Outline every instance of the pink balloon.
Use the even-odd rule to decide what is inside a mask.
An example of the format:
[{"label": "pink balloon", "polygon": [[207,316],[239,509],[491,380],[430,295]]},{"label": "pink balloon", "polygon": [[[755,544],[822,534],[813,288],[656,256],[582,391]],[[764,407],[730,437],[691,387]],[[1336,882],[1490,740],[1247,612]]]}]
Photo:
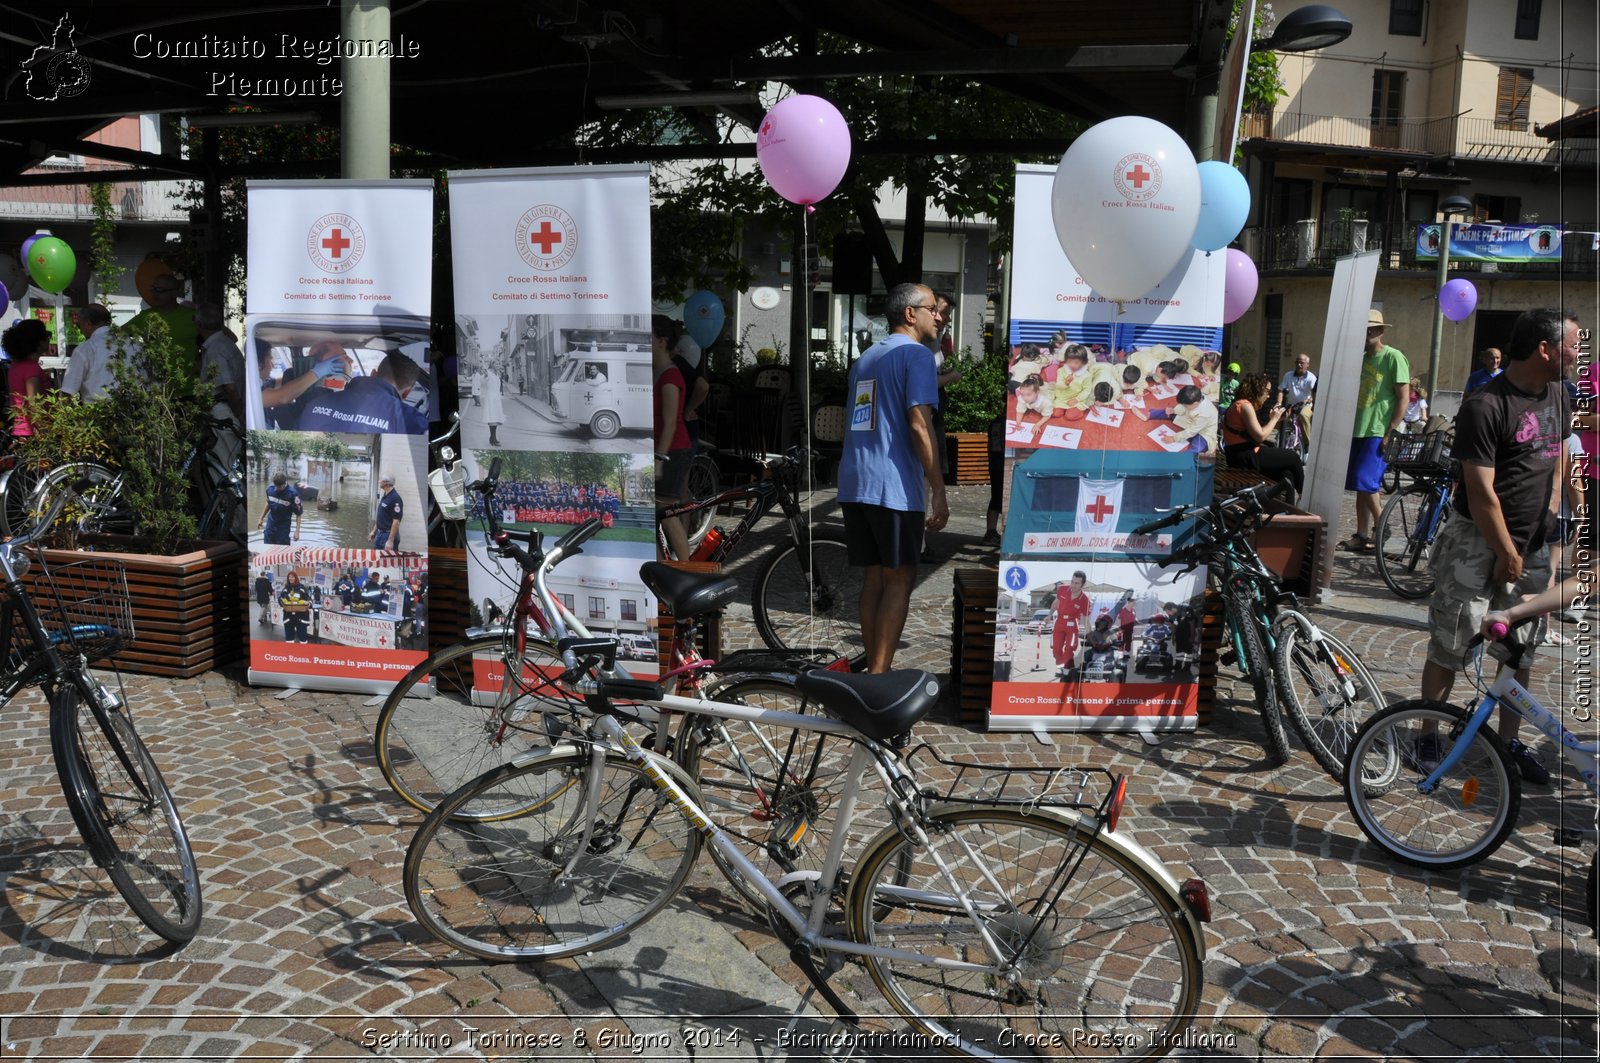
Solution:
[{"label": "pink balloon", "polygon": [[1462,322],[1474,312],[1478,297],[1476,289],[1472,282],[1464,278],[1455,278],[1446,282],[1439,291],[1439,303],[1444,317],[1453,322]]},{"label": "pink balloon", "polygon": [[1242,250],[1228,247],[1224,267],[1224,302],[1223,323],[1230,323],[1238,319],[1248,310],[1257,294],[1259,279],[1255,264]]},{"label": "pink balloon", "polygon": [[759,129],[756,150],[763,175],[774,190],[787,201],[802,205],[814,204],[829,195],[837,186],[848,166],[851,154],[851,142],[848,126],[839,111],[826,99],[810,95],[795,95],[782,100],[767,113]]}]

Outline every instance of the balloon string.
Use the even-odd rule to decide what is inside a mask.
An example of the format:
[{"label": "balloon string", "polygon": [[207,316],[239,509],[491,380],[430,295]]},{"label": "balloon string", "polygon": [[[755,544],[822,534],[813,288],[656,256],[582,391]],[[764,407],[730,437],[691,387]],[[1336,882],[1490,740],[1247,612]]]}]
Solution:
[{"label": "balloon string", "polygon": [[[807,552],[806,571],[815,573],[813,541],[815,494],[811,413],[810,349],[811,333],[811,243],[810,216],[816,208],[808,203],[801,209],[802,243],[799,259],[803,269],[798,287],[802,304],[801,311],[802,334],[800,351],[796,352],[795,364],[800,365],[799,359],[804,359],[806,385],[801,396],[802,416],[802,437],[805,445],[802,474],[806,486],[805,517]],[[809,596],[810,623],[814,632],[815,621],[816,594]]]}]

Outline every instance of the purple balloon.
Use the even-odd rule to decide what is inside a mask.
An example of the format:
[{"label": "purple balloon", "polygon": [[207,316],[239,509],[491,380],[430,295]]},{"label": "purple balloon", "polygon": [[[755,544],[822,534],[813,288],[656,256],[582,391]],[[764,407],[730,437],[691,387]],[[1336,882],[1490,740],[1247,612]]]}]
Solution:
[{"label": "purple balloon", "polygon": [[1474,312],[1478,296],[1475,286],[1471,281],[1464,278],[1455,278],[1446,282],[1439,291],[1439,303],[1444,317],[1453,322],[1463,321]]},{"label": "purple balloon", "polygon": [[4,284],[0,282],[0,314],[3,314],[9,305],[10,297],[8,292]]},{"label": "purple balloon", "polygon": [[1252,260],[1241,250],[1229,247],[1225,253],[1223,323],[1231,323],[1239,318],[1249,309],[1257,293],[1259,281],[1257,269]]},{"label": "purple balloon", "polygon": [[26,238],[21,244],[20,259],[25,268],[28,262],[28,255],[31,248],[35,241],[48,234],[42,233],[35,233]]},{"label": "purple balloon", "polygon": [[848,127],[842,115],[830,102],[820,97],[801,94],[783,99],[767,113],[758,130],[757,153],[763,175],[774,190],[785,199],[800,206],[818,203],[835,189],[847,169],[851,154],[851,140]]}]

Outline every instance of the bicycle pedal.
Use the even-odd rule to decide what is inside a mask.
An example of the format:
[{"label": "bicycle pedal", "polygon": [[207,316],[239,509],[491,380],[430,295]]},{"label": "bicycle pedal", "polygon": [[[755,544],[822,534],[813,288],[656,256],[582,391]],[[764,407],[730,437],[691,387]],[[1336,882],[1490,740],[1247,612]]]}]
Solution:
[{"label": "bicycle pedal", "polygon": [[1237,654],[1232,648],[1219,653],[1218,660],[1220,664],[1231,666],[1235,664],[1238,659]]}]

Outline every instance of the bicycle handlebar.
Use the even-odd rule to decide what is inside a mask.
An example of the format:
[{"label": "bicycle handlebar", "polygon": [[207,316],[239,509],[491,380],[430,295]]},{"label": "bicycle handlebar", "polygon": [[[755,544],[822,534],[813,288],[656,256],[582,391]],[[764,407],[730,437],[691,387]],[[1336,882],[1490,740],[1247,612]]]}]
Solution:
[{"label": "bicycle handlebar", "polygon": [[1137,535],[1148,535],[1163,528],[1172,526],[1186,519],[1191,507],[1187,505],[1180,505],[1164,515],[1136,526],[1131,533]]}]

